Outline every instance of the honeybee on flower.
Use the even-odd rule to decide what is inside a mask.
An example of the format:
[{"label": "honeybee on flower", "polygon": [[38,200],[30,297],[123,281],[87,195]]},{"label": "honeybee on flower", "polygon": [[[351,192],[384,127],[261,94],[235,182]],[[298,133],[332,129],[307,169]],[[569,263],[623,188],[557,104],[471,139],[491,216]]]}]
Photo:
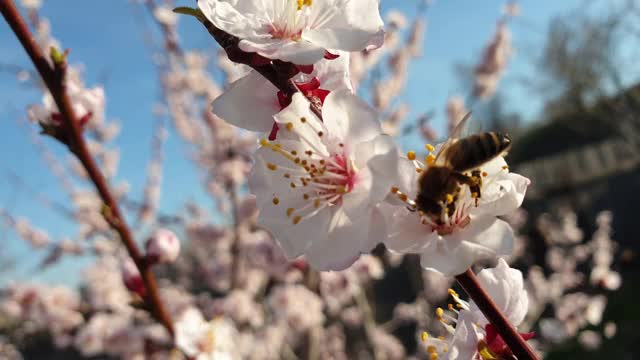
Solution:
[{"label": "honeybee on flower", "polygon": [[511,147],[511,140],[507,135],[490,132],[460,138],[460,134],[468,119],[468,115],[456,128],[449,139],[437,148],[430,145],[425,146],[429,153],[424,162],[418,161],[415,152],[409,151],[407,158],[398,164],[398,172],[404,175],[402,183],[391,188],[390,197],[391,202],[402,206],[384,205],[389,223],[389,237],[385,243],[391,250],[401,252],[418,252],[422,254],[422,264],[426,269],[438,271],[448,275],[455,275],[463,272],[478,259],[510,254],[513,246],[513,233],[508,224],[496,217],[510,213],[521,205],[529,182],[527,178],[510,172],[503,155]]}]

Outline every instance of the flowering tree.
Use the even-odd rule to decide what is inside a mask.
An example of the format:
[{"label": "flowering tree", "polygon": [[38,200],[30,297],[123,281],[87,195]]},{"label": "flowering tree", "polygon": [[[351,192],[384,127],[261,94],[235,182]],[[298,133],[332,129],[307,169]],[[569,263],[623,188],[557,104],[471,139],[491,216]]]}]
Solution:
[{"label": "flowering tree", "polygon": [[[70,288],[18,283],[5,289],[1,305],[13,334],[2,353],[11,354],[11,343],[43,330],[58,349],[71,348],[85,356],[105,355],[127,358],[249,359],[306,358],[354,358],[398,359],[412,355],[434,359],[536,359],[550,347],[545,330],[535,351],[528,342],[536,335],[531,330],[550,303],[563,321],[564,292],[578,285],[530,270],[527,278],[506,262],[518,259],[522,241],[513,231],[529,182],[528,178],[511,172],[503,156],[512,144],[508,136],[496,133],[467,136],[460,134],[468,118],[464,101],[455,96],[447,105],[451,136],[436,146],[427,143],[423,161],[414,150],[402,155],[395,138],[407,108],[393,102],[405,85],[408,62],[419,54],[425,14],[413,19],[406,42],[401,38],[408,19],[392,11],[385,26],[376,0],[279,1],[199,0],[196,8],[159,5],[151,0],[142,1],[161,29],[166,53],[158,67],[163,93],[162,110],[168,112],[176,131],[188,145],[225,222],[215,222],[198,204],[188,204],[184,214],[164,215],[158,205],[162,175],[165,124],[158,121],[143,199],[140,204],[128,198],[126,186],[114,184],[120,154],[108,144],[121,129],[105,117],[105,93],[101,86],[86,87],[79,70],[67,61],[73,56],[52,37],[48,22],[38,14],[39,1],[23,1],[34,35],[11,0],[0,0],[0,10],[43,79],[43,101],[30,107],[27,114],[46,136],[66,146],[73,158],[68,168],[48,153],[42,139],[33,140],[73,200],[69,213],[78,223],[80,242],[66,240],[52,244],[46,233],[2,210],[4,221],[35,248],[51,248],[45,264],[54,264],[61,256],[92,251],[98,258],[88,269],[82,294]],[[509,18],[517,14],[517,5],[509,3],[475,70],[474,99],[488,98],[495,91],[510,54]],[[175,31],[179,14],[191,16],[221,47],[216,63],[226,74],[224,84],[214,81],[206,66],[211,57],[183,48]],[[392,315],[383,322],[376,313],[385,303],[373,294],[374,285],[384,283],[399,268],[409,268],[411,280],[420,279],[412,301],[387,305]],[[611,251],[606,212],[599,220],[603,228],[576,262],[584,262],[593,254],[592,282],[612,289],[620,285],[619,275],[611,270],[612,259],[600,257],[602,248]],[[389,72],[371,86],[372,105],[357,94],[365,74],[384,59],[389,59]],[[576,336],[586,323],[553,323],[553,319],[542,319],[541,328],[566,327],[567,337]],[[581,299],[595,313],[586,321],[596,323],[607,299],[600,295]],[[425,119],[418,124],[427,141],[438,138]],[[541,289],[548,280],[560,290],[553,296],[544,297]],[[577,274],[576,267],[549,263],[560,274]],[[413,323],[412,336],[398,336],[395,330]],[[436,306],[449,294],[455,300],[446,311]],[[453,278],[470,298],[465,300],[451,288]],[[472,268],[498,262],[475,275]],[[145,225],[154,230],[145,237]],[[429,319],[441,322],[441,330]]]}]

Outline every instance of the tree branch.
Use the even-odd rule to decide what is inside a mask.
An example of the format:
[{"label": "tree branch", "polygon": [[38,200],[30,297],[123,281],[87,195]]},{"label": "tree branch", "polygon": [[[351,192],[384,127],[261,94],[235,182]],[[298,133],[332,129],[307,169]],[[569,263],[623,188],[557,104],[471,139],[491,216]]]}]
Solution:
[{"label": "tree branch", "polygon": [[147,292],[147,297],[153,315],[168,331],[173,336],[173,323],[160,298],[155,278],[142,253],[138,247],[117,203],[108,186],[106,179],[97,166],[89,151],[82,134],[82,128],[75,113],[64,83],[66,63],[57,64],[52,68],[44,55],[36,43],[30,31],[15,6],[12,0],[0,0],[0,11],[31,59],[58,107],[63,119],[62,128],[66,137],[68,147],[78,158],[87,172],[109,212],[109,217],[108,221],[121,238],[129,254],[137,266],[144,281]]},{"label": "tree branch", "polygon": [[472,270],[468,269],[467,271],[455,277],[458,282],[463,288],[494,327],[509,347],[518,360],[538,360],[536,355],[505,316],[498,308],[491,298],[481,286]]}]

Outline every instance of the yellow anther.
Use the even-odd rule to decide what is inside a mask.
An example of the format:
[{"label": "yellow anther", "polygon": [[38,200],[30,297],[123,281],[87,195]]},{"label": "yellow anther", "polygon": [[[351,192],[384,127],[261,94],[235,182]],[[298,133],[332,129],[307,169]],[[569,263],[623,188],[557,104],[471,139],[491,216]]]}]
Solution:
[{"label": "yellow anther", "polygon": [[430,344],[427,348],[427,351],[429,354],[436,353],[436,351],[437,351],[435,346],[431,345]]},{"label": "yellow anther", "polygon": [[409,151],[407,154],[407,158],[412,161],[416,159],[416,155],[415,151]]},{"label": "yellow anther", "polygon": [[290,217],[294,211],[294,208],[287,208],[286,213],[288,218],[289,217]]},{"label": "yellow anther", "polygon": [[269,144],[268,140],[263,138],[263,139],[260,140],[260,144],[261,146],[265,146]]},{"label": "yellow anther", "polygon": [[304,4],[304,0],[297,0],[297,10],[301,10]]},{"label": "yellow anther", "polygon": [[433,146],[430,144],[426,144],[425,147],[427,151],[432,152],[435,150],[434,146]]},{"label": "yellow anther", "polygon": [[273,171],[277,170],[277,165],[272,163],[267,163],[267,165],[266,165],[268,169]]},{"label": "yellow anther", "polygon": [[419,173],[420,173],[424,170],[420,168],[416,168],[416,172]]},{"label": "yellow anther", "polygon": [[301,219],[301,216],[295,216],[293,220],[293,223],[294,225],[299,223]]},{"label": "yellow anther", "polygon": [[422,332],[421,336],[421,340],[424,342],[425,341],[429,338],[429,334],[425,331],[423,332]]},{"label": "yellow anther", "polygon": [[449,287],[448,292],[451,296],[453,296],[457,297],[458,295],[458,293],[454,290],[450,288]]},{"label": "yellow anther", "polygon": [[408,200],[408,196],[406,194],[400,193],[398,196],[401,201],[406,202]]},{"label": "yellow anther", "polygon": [[301,117],[300,120],[303,124],[304,123],[307,121],[306,117]]},{"label": "yellow anther", "polygon": [[313,1],[314,0],[304,0],[304,5],[309,6],[311,6]]},{"label": "yellow anther", "polygon": [[450,310],[454,310],[454,305],[452,304],[448,304],[448,309]]},{"label": "yellow anther", "polygon": [[503,166],[502,167],[503,170],[507,170],[510,168],[506,165],[505,165]]},{"label": "yellow anther", "polygon": [[398,193],[399,189],[399,188],[394,186],[394,187],[391,188],[391,192],[394,193]]},{"label": "yellow anther", "polygon": [[447,204],[449,204],[453,203],[454,199],[454,198],[451,194],[447,194],[446,196],[446,200]]},{"label": "yellow anther", "polygon": [[485,177],[489,176],[488,175],[488,173],[486,172],[482,172],[482,176]]},{"label": "yellow anther", "polygon": [[436,310],[436,315],[439,319],[440,318],[444,315],[444,310],[441,308],[439,306]]},{"label": "yellow anther", "polygon": [[285,126],[288,131],[291,131],[293,128],[293,123],[291,122],[287,122]]},{"label": "yellow anther", "polygon": [[432,164],[434,163],[436,158],[433,154],[428,154],[430,155],[426,156],[425,161],[427,164]]},{"label": "yellow anther", "polygon": [[276,197],[274,197],[272,201],[272,202],[274,205],[278,205],[279,203],[279,199]]},{"label": "yellow anther", "polygon": [[438,358],[438,354],[434,352],[435,353],[431,353],[430,356],[430,360],[437,360]]}]

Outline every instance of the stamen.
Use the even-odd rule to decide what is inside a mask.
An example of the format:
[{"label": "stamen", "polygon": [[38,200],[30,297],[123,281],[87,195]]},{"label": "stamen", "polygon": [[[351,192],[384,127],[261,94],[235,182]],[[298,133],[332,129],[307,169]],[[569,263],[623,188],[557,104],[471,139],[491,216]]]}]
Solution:
[{"label": "stamen", "polygon": [[278,199],[280,198],[275,197],[272,199],[272,203],[275,205],[278,205],[280,200]]},{"label": "stamen", "polygon": [[425,162],[430,165],[434,163],[436,158],[433,154],[426,155]]},{"label": "stamen", "polygon": [[412,161],[416,159],[416,155],[415,151],[409,151],[407,154],[407,158]]},{"label": "stamen", "polygon": [[434,146],[433,146],[430,144],[426,144],[425,147],[427,151],[432,152],[435,150]]}]

